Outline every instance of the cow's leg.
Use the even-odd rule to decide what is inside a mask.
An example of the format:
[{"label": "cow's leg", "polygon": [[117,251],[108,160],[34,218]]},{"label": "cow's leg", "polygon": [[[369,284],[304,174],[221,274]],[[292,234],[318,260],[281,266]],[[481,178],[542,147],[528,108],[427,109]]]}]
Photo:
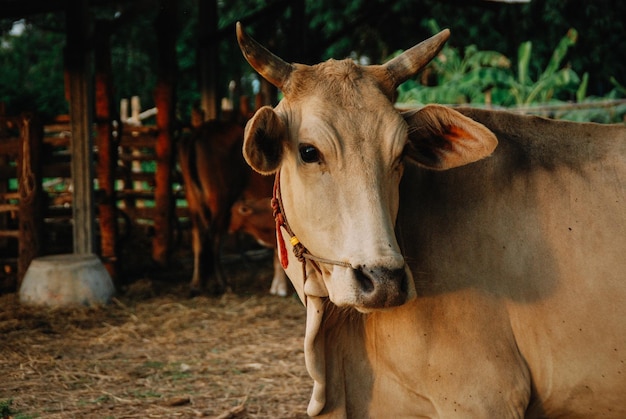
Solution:
[{"label": "cow's leg", "polygon": [[200,293],[202,286],[202,268],[201,264],[203,243],[203,235],[196,222],[192,219],[192,248],[194,260],[193,265],[193,272],[190,284],[190,296],[194,296]]},{"label": "cow's leg", "polygon": [[207,287],[209,292],[214,295],[218,295],[227,291],[227,282],[222,267],[221,258],[222,234],[217,232],[211,241],[211,247],[212,251],[211,255],[207,255],[206,262],[211,265],[210,276],[210,282]]},{"label": "cow's leg", "polygon": [[[199,295],[204,287],[207,285],[207,279],[213,275],[214,267],[214,253],[212,235],[208,228],[195,216],[192,216],[192,247],[194,259],[194,264],[193,273],[190,285],[190,297]],[[214,292],[210,288],[209,292]]]},{"label": "cow's leg", "polygon": [[274,264],[274,274],[270,290],[270,294],[274,295],[283,296],[281,297],[287,296],[289,287],[288,279],[284,270],[282,267],[279,259],[278,250],[274,248],[273,266]]}]

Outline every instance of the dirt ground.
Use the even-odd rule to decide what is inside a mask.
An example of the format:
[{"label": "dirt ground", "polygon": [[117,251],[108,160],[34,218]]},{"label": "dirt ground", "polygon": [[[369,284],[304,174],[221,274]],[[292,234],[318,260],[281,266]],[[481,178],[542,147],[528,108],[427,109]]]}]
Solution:
[{"label": "dirt ground", "polygon": [[255,263],[231,262],[229,276],[238,278],[231,292],[220,297],[200,296],[188,299],[187,272],[146,274],[130,283],[107,307],[53,309],[26,307],[19,304],[16,293],[0,295],[0,402],[13,401],[10,407],[14,418],[183,418],[202,417],[225,418],[304,418],[312,383],[304,367],[303,345],[305,310],[296,296],[283,298],[268,295],[271,276],[271,258]]}]

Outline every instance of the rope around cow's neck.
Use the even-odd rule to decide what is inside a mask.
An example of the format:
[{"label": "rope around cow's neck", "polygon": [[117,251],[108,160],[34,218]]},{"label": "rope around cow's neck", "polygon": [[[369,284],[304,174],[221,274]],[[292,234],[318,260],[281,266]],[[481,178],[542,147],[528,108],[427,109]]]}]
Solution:
[{"label": "rope around cow's neck", "polygon": [[304,286],[307,280],[306,265],[307,260],[311,261],[313,266],[318,273],[322,273],[319,264],[322,263],[351,268],[353,266],[349,263],[323,258],[312,255],[304,245],[299,240],[288,224],[283,205],[282,200],[280,184],[280,169],[276,173],[273,189],[273,195],[271,203],[275,220],[280,260],[283,269],[287,269],[289,261],[284,241],[281,230],[281,226],[289,235],[293,252],[296,257],[302,264],[303,286],[303,291],[305,298],[305,306],[306,304],[306,293],[304,293]]}]

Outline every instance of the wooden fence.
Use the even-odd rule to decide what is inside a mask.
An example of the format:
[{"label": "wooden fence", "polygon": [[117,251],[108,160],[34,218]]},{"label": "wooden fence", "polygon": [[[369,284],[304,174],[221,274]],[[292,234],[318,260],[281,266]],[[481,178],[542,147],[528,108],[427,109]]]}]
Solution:
[{"label": "wooden fence", "polygon": [[[0,290],[18,287],[31,260],[35,257],[50,254],[69,253],[73,252],[73,211],[70,144],[72,138],[69,117],[64,114],[43,127],[33,116],[4,117],[0,108]],[[156,114],[155,108],[142,112],[137,98],[122,102],[120,112],[122,124],[113,124],[112,142],[96,142],[93,155],[96,169],[94,183],[97,231],[97,251],[115,280],[114,270],[109,267],[120,259],[116,245],[110,246],[111,241],[119,242],[117,229],[121,226],[127,233],[129,229],[152,230],[155,237],[159,235],[159,229],[185,229],[188,224],[188,212],[182,179],[175,158],[159,159],[157,151],[159,130],[155,125],[143,125],[142,120]],[[243,122],[265,103],[262,95],[256,95],[252,110],[247,97],[240,98],[240,109],[234,110],[231,104],[223,104],[222,118]],[[166,200],[173,210],[171,223],[158,223],[158,217],[163,215],[163,208],[158,208],[164,201],[156,187],[156,174],[158,169],[170,172],[170,181],[166,191]],[[152,259],[158,262],[158,256],[170,250],[163,248],[163,241],[152,240]],[[102,222],[108,218],[110,199],[114,202],[114,221]],[[114,185],[112,194],[105,188],[112,176]],[[197,114],[193,119],[198,124],[205,118]],[[176,148],[172,143],[171,148],[172,158]],[[173,232],[169,231],[164,235],[173,236]],[[112,159],[114,164],[106,163]],[[167,246],[175,245],[170,241]]]},{"label": "wooden fence", "polygon": [[[0,289],[14,288],[21,280],[31,260],[37,256],[72,252],[72,187],[69,146],[71,139],[69,120],[67,116],[58,117],[53,123],[41,127],[32,116],[25,115],[18,117],[0,117]],[[158,131],[154,126],[143,126],[136,124],[122,124],[113,135],[118,139],[115,149],[115,198],[119,224],[125,229],[154,229],[155,208],[155,173],[157,165],[155,149]],[[188,215],[181,178],[175,165],[169,169],[173,170],[172,197],[176,217],[184,220]],[[96,207],[101,203],[102,197],[97,175],[94,184]],[[119,255],[111,254],[102,259],[117,259]],[[94,160],[101,158],[96,147],[94,151]],[[98,219],[100,237],[105,234]]]},{"label": "wooden fence", "polygon": [[[0,116],[0,261],[4,278],[10,278],[15,274],[22,276],[33,258],[39,253],[41,245],[42,222],[40,184],[41,171],[40,159],[41,127],[31,114],[12,118]],[[4,279],[1,285],[6,285]]]}]

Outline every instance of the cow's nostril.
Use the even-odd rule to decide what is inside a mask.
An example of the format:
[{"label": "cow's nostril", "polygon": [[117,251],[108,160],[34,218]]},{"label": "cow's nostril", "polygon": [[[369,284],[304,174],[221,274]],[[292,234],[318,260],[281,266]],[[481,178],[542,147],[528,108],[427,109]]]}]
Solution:
[{"label": "cow's nostril", "polygon": [[365,273],[362,268],[354,269],[356,280],[361,289],[365,293],[370,293],[374,291],[375,287],[374,283],[371,277]]},{"label": "cow's nostril", "polygon": [[361,302],[364,306],[375,307],[391,307],[400,305],[405,302],[408,292],[408,278],[404,268],[391,269],[384,267],[374,267],[370,268],[364,267],[360,267],[354,270],[355,278],[361,293]]}]

